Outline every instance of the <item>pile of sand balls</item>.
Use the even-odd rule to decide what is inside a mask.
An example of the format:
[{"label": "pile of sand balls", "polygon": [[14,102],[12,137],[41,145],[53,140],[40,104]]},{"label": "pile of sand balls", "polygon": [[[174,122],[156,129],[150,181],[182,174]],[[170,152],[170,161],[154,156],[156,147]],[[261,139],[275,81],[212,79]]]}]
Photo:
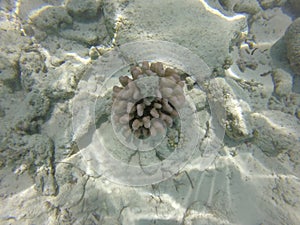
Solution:
[{"label": "pile of sand balls", "polygon": [[164,68],[164,65],[160,62],[150,63],[145,61],[140,64],[131,67],[130,71],[132,78],[128,76],[123,76],[119,77],[119,81],[122,86],[113,86],[113,117],[114,123],[120,124],[120,129],[125,138],[129,138],[133,133],[135,137],[139,139],[143,139],[159,135],[165,132],[166,128],[175,126],[176,122],[179,118],[178,109],[182,108],[185,102],[184,91],[183,92],[184,83],[175,69],[169,68]]}]

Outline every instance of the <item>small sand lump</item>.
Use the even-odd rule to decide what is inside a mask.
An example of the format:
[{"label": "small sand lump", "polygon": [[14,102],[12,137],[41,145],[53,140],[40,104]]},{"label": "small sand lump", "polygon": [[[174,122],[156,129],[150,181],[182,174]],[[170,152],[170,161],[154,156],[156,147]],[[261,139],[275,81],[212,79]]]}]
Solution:
[{"label": "small sand lump", "polygon": [[289,73],[288,73],[281,69],[277,69],[273,71],[272,70],[272,74],[274,85],[274,90],[275,94],[281,97],[286,96],[288,96],[292,91],[292,87],[293,83],[292,78]]},{"label": "small sand lump", "polygon": [[100,3],[103,1],[97,0],[86,0],[82,1],[74,0],[67,0],[65,4],[68,12],[72,17],[76,17],[88,19],[96,18],[99,12],[100,8]]},{"label": "small sand lump", "polygon": [[130,72],[133,77],[125,76],[118,77],[122,87],[116,86],[113,87],[114,110],[114,122],[122,125],[122,133],[127,138],[133,133],[136,138],[144,139],[150,136],[155,136],[164,132],[165,128],[174,126],[179,115],[177,110],[181,108],[184,104],[185,100],[183,88],[184,84],[176,70],[168,67],[165,68],[161,62],[150,63],[145,61],[140,64],[131,67]]},{"label": "small sand lump", "polygon": [[63,26],[72,23],[72,19],[70,15],[67,12],[64,7],[60,6],[59,7],[53,6],[45,6],[38,10],[32,15],[31,14],[30,19],[31,23],[40,29],[48,33],[52,33],[55,32]]}]

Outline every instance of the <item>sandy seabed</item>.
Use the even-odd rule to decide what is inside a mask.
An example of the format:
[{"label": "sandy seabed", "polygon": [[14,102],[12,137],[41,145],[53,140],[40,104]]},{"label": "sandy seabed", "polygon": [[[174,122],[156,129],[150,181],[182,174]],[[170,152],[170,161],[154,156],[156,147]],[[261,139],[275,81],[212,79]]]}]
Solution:
[{"label": "sandy seabed", "polygon": [[[85,0],[21,0],[17,1],[1,0],[0,5],[0,219],[0,224],[101,224],[148,225],[257,224],[300,224],[300,103],[299,50],[300,30],[299,25],[300,5],[298,0],[185,0]],[[162,61],[166,65],[184,72],[184,87],[188,108],[183,107],[181,113],[181,133],[177,135],[171,129],[154,151],[144,152],[132,151],[119,139],[118,132],[111,124],[112,96],[112,87],[119,84],[118,76],[129,74],[130,65],[144,61]],[[293,23],[292,30],[287,30]]]}]

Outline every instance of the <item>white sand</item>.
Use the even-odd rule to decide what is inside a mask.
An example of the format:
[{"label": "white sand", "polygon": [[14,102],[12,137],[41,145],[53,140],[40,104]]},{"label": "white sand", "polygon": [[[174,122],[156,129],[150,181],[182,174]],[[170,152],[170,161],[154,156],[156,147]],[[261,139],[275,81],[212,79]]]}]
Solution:
[{"label": "white sand", "polygon": [[[102,0],[72,0],[34,1],[0,1],[0,220],[0,224],[100,224],[149,225],[252,224],[300,224],[300,105],[299,78],[295,79],[285,56],[285,48],[282,40],[286,29],[292,22],[292,16],[288,15],[284,1],[267,0],[231,0],[225,1],[183,0]],[[191,91],[185,90],[192,109],[201,108],[189,121],[189,111],[184,111],[181,122],[187,126],[183,133],[181,151],[173,154],[170,161],[160,161],[153,152],[133,156],[131,162],[126,161],[132,152],[124,147],[115,136],[110,124],[110,88],[119,81],[115,78],[127,72],[128,64],[140,60],[160,60],[177,67],[192,75],[199,85],[205,86],[213,69],[216,77],[212,76],[206,93],[196,88]],[[156,163],[152,168],[139,167],[143,163]],[[219,121],[226,123],[225,129],[220,126]],[[161,147],[162,154],[170,154]],[[138,41],[130,46],[125,44]],[[95,119],[100,121],[95,127]]]}]

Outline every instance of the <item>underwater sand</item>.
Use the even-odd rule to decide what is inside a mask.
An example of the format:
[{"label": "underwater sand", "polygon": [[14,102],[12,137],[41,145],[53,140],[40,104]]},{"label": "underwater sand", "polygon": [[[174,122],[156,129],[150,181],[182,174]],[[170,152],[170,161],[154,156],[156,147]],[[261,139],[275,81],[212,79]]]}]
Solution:
[{"label": "underwater sand", "polygon": [[[286,30],[300,14],[298,0],[206,0],[88,0],[84,1],[76,0],[0,0],[0,224],[34,224],[169,225],[236,224],[240,225],[279,224],[300,224],[300,77],[294,63],[287,58],[287,46]],[[117,126],[113,123],[112,87],[119,84],[119,76],[129,75],[130,66],[145,60],[152,62],[162,61],[165,67],[172,67],[184,72],[186,76],[184,91],[187,100],[180,110],[180,133],[170,128],[162,138],[148,143],[146,139],[137,144],[139,151],[125,140]],[[144,80],[145,89],[152,87]],[[299,36],[300,30],[296,30],[295,37]]]}]

